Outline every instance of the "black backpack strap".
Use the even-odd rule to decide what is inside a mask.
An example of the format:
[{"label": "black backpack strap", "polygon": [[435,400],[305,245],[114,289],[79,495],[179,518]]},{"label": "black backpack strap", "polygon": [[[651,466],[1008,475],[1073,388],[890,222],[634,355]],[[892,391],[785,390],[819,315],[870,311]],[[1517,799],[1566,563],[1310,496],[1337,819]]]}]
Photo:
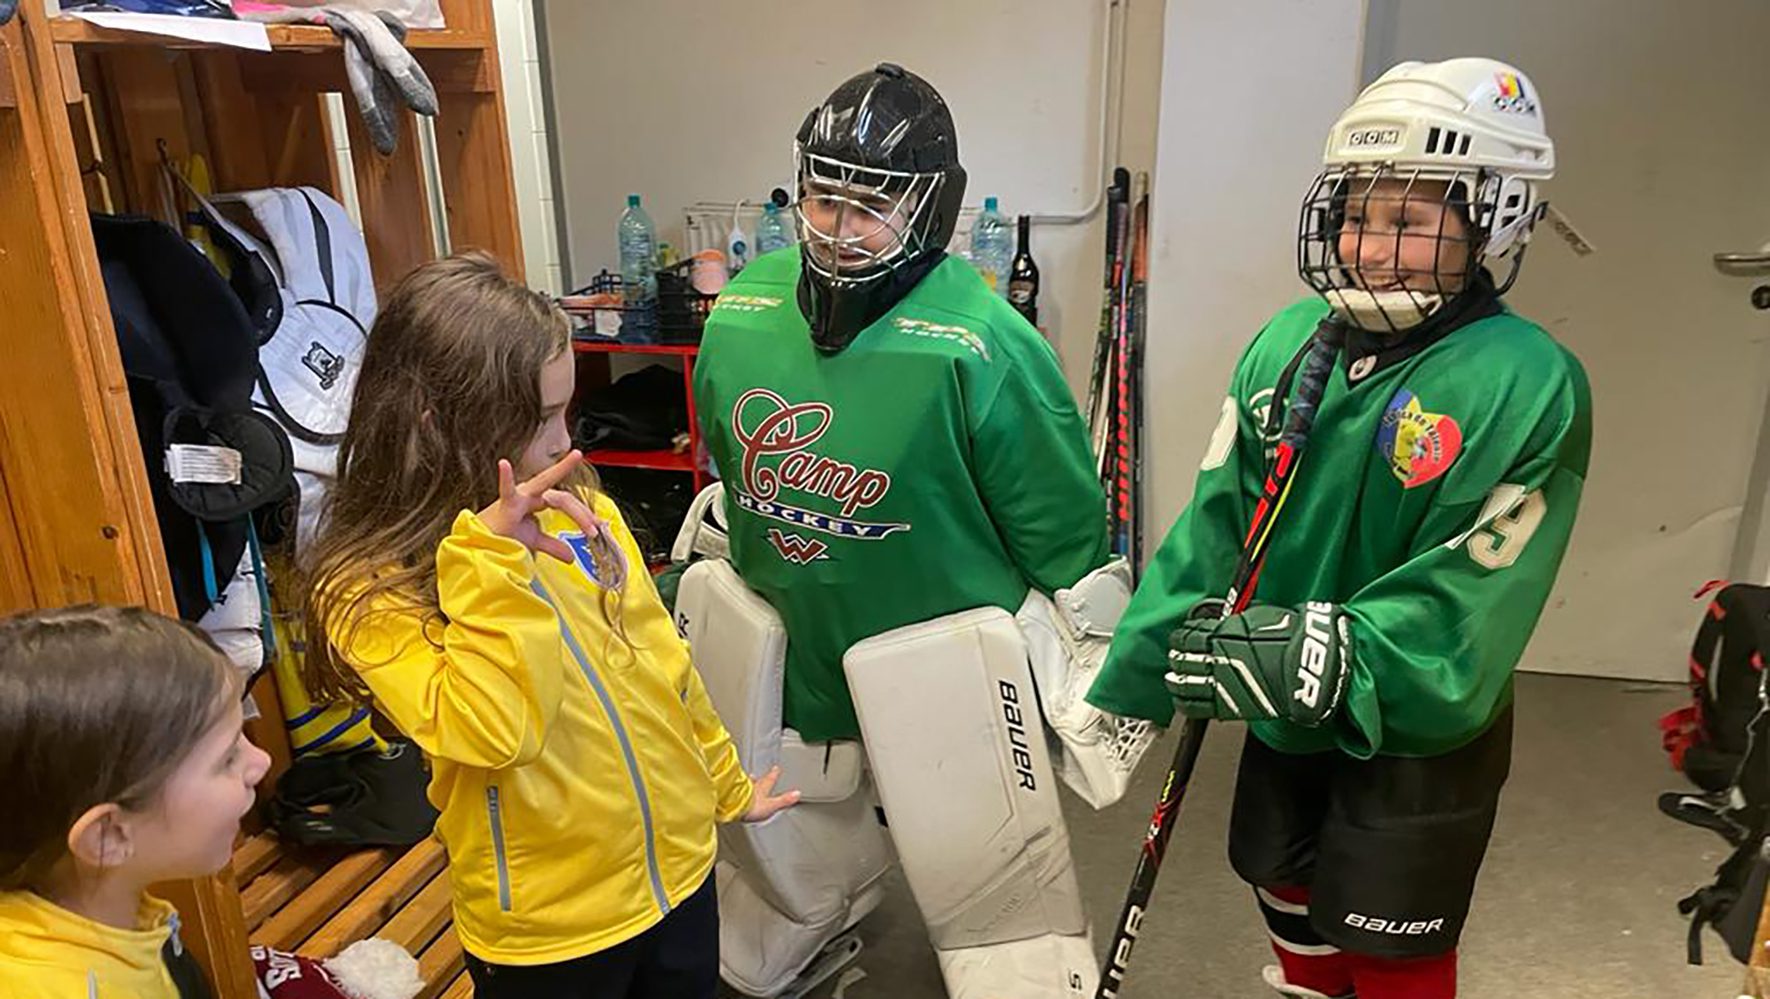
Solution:
[{"label": "black backpack strap", "polygon": [[337,300],[329,227],[319,207],[305,189],[295,188],[308,206],[313,227],[316,256],[323,282],[326,287],[328,304],[336,306]]},{"label": "black backpack strap", "polygon": [[1717,868],[1714,882],[1700,888],[1677,903],[1679,913],[1692,918],[1687,938],[1687,961],[1693,965],[1702,965],[1701,935],[1704,927],[1718,925],[1740,900],[1750,878],[1755,862],[1764,848],[1765,832],[1760,828],[1742,842]]},{"label": "black backpack strap", "polygon": [[1702,933],[1705,927],[1719,918],[1720,914],[1728,909],[1737,896],[1732,890],[1723,888],[1717,884],[1706,886],[1677,902],[1679,914],[1691,917],[1687,938],[1687,964],[1702,966]]},{"label": "black backpack strap", "polygon": [[1716,667],[1716,654],[1722,635],[1722,623],[1725,613],[1720,602],[1720,596],[1716,595],[1705,610],[1703,618],[1697,630],[1692,646],[1690,668],[1690,683],[1699,689],[1706,688],[1709,672]]}]

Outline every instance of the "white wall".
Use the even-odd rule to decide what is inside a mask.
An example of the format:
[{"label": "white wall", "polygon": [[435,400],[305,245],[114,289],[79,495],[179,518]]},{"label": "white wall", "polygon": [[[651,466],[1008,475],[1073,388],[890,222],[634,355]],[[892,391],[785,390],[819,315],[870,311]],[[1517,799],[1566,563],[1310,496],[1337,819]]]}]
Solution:
[{"label": "white wall", "polygon": [[[1749,110],[1770,90],[1770,65],[1758,56],[1770,7],[1742,0],[1705,6],[1702,19],[1655,0],[1499,0],[1476,8],[1441,0],[1241,0],[1129,0],[1121,161],[1135,170],[1155,164],[1147,371],[1151,543],[1185,504],[1233,359],[1267,314],[1305,292],[1294,273],[1295,214],[1332,120],[1356,93],[1363,61],[1370,76],[1397,58],[1433,59],[1475,52],[1516,60],[1537,80],[1560,152],[1561,175],[1549,191],[1600,249],[1580,262],[1540,238],[1512,303],[1572,345],[1592,373],[1598,422],[1594,463],[1573,548],[1526,667],[1668,678],[1676,673],[1693,619],[1682,594],[1727,565],[1764,401],[1763,321],[1744,304],[1748,284],[1713,274],[1710,252],[1757,247],[1770,233],[1770,204],[1737,180],[1770,158],[1750,113],[1715,103],[1719,91]],[[999,193],[1009,213],[1066,211],[1093,199],[1103,0],[905,0],[897,5],[769,0],[714,6],[683,0],[620,5],[545,0],[561,186],[573,280],[614,263],[614,226],[626,192],[641,192],[668,240],[680,240],[680,207],[695,201],[755,198],[791,180],[790,138],[806,110],[842,78],[885,58],[930,77],[953,105],[972,182],[968,202]],[[1085,381],[1099,302],[1101,221],[1083,227],[1034,231],[1046,287],[1043,301],[1073,386]]]},{"label": "white wall", "polygon": [[513,177],[527,283],[536,288],[556,294],[565,292],[555,221],[550,149],[545,112],[533,0],[492,0],[508,133],[512,154]]},{"label": "white wall", "polygon": [[1196,470],[1217,417],[1231,370],[1242,349],[1273,311],[1307,293],[1294,271],[1298,205],[1318,169],[1328,127],[1356,93],[1363,5],[1357,0],[1168,0],[1158,151],[1154,188],[1146,381],[1151,551],[1190,497]]},{"label": "white wall", "polygon": [[1493,0],[1479,5],[1387,1],[1372,4],[1373,28],[1373,62],[1483,54],[1514,62],[1534,80],[1557,152],[1558,175],[1546,191],[1598,249],[1592,257],[1576,258],[1544,231],[1534,243],[1510,303],[1544,325],[1583,360],[1592,383],[1595,418],[1593,458],[1572,547],[1525,666],[1556,671],[1667,679],[1680,677],[1699,610],[1687,597],[1705,580],[1726,574],[1758,436],[1766,382],[1765,321],[1746,301],[1754,281],[1720,276],[1710,264],[1713,252],[1753,250],[1770,237],[1770,200],[1762,196],[1770,139],[1761,128],[1763,102],[1770,96],[1770,64],[1761,51],[1770,33],[1770,5],[1750,0],[1680,5],[1651,0]]},{"label": "white wall", "polygon": [[[546,0],[545,21],[571,282],[584,283],[601,268],[616,265],[615,227],[627,193],[640,193],[664,240],[682,246],[681,209],[692,202],[764,198],[774,186],[792,186],[791,138],[807,112],[842,80],[881,61],[895,61],[932,81],[953,108],[969,182],[967,204],[995,193],[1008,214],[1069,212],[1089,205],[1098,184],[1101,56],[1108,0],[900,0],[894,4],[760,0],[734,5],[681,0],[612,4]],[[1036,226],[1032,244],[1042,272],[1041,321],[1053,330],[1073,386],[1085,382],[1100,300],[1103,223],[1098,217],[1085,226]],[[1148,170],[1153,160],[1161,39],[1161,0],[1117,0],[1128,13],[1122,164]]]}]

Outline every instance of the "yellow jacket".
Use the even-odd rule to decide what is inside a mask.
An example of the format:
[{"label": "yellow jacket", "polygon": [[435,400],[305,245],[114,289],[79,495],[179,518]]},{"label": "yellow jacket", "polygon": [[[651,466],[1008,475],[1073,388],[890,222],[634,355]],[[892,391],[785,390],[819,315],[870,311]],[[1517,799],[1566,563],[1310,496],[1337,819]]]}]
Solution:
[{"label": "yellow jacket", "polygon": [[490,964],[528,965],[565,961],[615,946],[652,926],[710,877],[716,852],[715,822],[738,819],[750,806],[754,791],[645,567],[641,553],[613,503],[599,494],[593,511],[610,524],[626,562],[626,585],[615,594],[626,642],[612,629],[596,569],[572,520],[552,510],[541,513],[542,528],[568,542],[580,556],[570,566],[490,531],[472,512],[462,512],[436,554],[439,599],[446,621],[425,625],[414,612],[370,613],[342,651],[388,717],[432,758],[431,801],[442,811],[437,830],[449,853],[456,929],[466,950]]},{"label": "yellow jacket", "polygon": [[28,891],[0,892],[0,999],[177,999],[179,993],[164,962],[163,949],[177,931],[177,918],[170,903],[144,896],[136,930],[124,930],[104,925],[64,909]]}]

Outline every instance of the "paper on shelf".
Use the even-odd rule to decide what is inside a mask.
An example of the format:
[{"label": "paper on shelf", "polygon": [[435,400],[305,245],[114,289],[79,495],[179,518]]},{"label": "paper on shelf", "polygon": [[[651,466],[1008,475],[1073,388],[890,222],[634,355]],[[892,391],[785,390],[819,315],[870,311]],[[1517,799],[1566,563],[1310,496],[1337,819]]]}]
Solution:
[{"label": "paper on shelf", "polygon": [[269,52],[271,47],[265,25],[253,22],[172,15],[118,12],[70,11],[65,16],[75,17],[104,28],[169,36],[209,44],[222,45]]}]

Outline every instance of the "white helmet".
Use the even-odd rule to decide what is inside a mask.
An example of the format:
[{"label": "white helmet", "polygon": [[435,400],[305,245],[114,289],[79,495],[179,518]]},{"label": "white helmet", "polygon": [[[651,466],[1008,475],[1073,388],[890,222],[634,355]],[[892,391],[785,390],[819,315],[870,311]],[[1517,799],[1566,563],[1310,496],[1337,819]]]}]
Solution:
[{"label": "white helmet", "polygon": [[[1544,209],[1537,184],[1554,176],[1554,152],[1534,85],[1517,68],[1488,58],[1458,58],[1436,63],[1403,62],[1369,85],[1333,125],[1326,144],[1323,169],[1305,200],[1299,232],[1299,271],[1303,279],[1360,327],[1398,329],[1418,324],[1464,286],[1480,265],[1507,262],[1511,266],[1499,290],[1511,287],[1532,228]],[[1404,198],[1421,182],[1444,187],[1444,196],[1469,225],[1465,280],[1445,288],[1433,274],[1433,290],[1422,290],[1414,280],[1405,290],[1375,290],[1362,287],[1350,261],[1341,261],[1338,244],[1348,205],[1384,177],[1403,182]]]}]

